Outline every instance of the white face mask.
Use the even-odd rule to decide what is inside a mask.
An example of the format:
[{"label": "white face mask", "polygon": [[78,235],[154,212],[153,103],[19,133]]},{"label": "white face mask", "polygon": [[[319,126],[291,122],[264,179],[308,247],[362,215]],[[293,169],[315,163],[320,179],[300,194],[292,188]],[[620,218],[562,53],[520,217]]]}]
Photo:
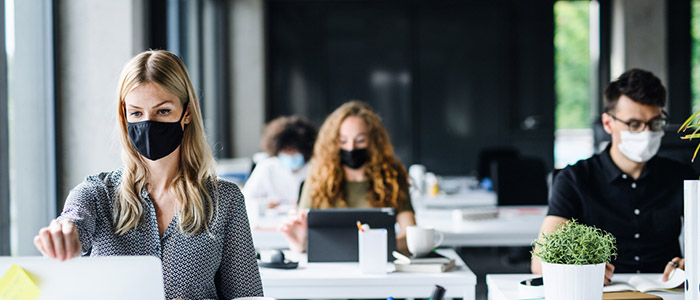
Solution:
[{"label": "white face mask", "polygon": [[661,139],[664,135],[664,131],[645,131],[637,133],[633,133],[629,131],[621,131],[620,134],[621,141],[618,146],[621,153],[631,160],[639,163],[649,161],[658,151],[661,144]]}]

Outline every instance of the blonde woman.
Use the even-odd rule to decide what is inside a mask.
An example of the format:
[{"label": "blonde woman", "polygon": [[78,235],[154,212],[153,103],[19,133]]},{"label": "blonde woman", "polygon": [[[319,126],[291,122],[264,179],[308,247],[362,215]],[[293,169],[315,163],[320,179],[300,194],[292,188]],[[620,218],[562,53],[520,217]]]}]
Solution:
[{"label": "blonde woman", "polygon": [[261,296],[263,292],[242,195],[234,184],[216,178],[214,159],[206,141],[199,105],[185,66],[177,56],[167,51],[146,51],[136,56],[124,67],[120,79],[116,109],[117,123],[122,149],[123,168],[90,176],[70,192],[61,215],[47,227],[40,230],[34,241],[37,248],[46,256],[63,260],[76,256],[149,255],[158,257],[162,261],[166,298],[202,299],[233,298],[247,296]]},{"label": "blonde woman", "polygon": [[[303,187],[298,208],[305,209],[391,207],[397,210],[397,221],[402,231],[397,236],[397,249],[406,252],[405,233],[408,226],[415,225],[415,218],[409,195],[408,175],[402,163],[395,157],[388,133],[381,123],[379,116],[367,105],[358,101],[352,101],[344,104],[331,113],[320,128],[311,162],[311,170]],[[306,243],[306,213],[300,213],[298,217],[284,224],[281,229],[287,239],[292,250],[304,252]]]}]

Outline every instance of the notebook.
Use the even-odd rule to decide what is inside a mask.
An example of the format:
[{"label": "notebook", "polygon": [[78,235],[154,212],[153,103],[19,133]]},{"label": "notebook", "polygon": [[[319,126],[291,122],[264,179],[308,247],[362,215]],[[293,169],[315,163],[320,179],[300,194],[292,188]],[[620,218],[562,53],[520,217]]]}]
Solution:
[{"label": "notebook", "polygon": [[79,257],[61,262],[55,259],[39,257],[14,257],[2,256],[0,260],[0,278],[15,264],[24,270],[39,288],[40,292],[38,300],[92,300],[96,299],[107,300],[140,299],[165,299],[161,262],[158,258],[151,256],[114,256],[92,257]]},{"label": "notebook", "polygon": [[685,282],[686,277],[684,271],[680,269],[675,269],[670,275],[668,280],[665,282],[661,282],[661,275],[659,275],[657,279],[654,280],[640,276],[633,276],[628,280],[626,282],[613,280],[611,284],[604,287],[604,292],[634,291],[646,292],[653,291],[664,291],[678,287]]},{"label": "notebook", "polygon": [[449,271],[455,267],[455,260],[439,254],[433,251],[424,257],[414,258],[406,256],[397,251],[393,251],[395,271],[400,272],[416,272],[437,273]]}]

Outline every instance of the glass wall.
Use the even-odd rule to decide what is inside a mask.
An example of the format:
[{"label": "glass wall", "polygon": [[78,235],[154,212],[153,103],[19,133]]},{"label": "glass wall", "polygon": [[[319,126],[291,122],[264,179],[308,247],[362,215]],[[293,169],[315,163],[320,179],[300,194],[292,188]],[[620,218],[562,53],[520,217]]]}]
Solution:
[{"label": "glass wall", "polygon": [[692,81],[691,85],[692,87],[692,111],[695,112],[700,110],[700,0],[692,0],[691,21],[692,51],[691,63]]}]

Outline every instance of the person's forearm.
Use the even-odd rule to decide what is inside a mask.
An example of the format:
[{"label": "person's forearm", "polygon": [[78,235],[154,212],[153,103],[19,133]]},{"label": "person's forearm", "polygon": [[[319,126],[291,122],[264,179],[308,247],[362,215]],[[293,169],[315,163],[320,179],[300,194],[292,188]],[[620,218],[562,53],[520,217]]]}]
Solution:
[{"label": "person's forearm", "polygon": [[532,258],[531,259],[531,272],[534,274],[542,274],[542,266],[540,258],[534,257]]},{"label": "person's forearm", "polygon": [[406,235],[404,234],[400,234],[396,236],[396,250],[403,254],[409,254],[406,241]]}]

